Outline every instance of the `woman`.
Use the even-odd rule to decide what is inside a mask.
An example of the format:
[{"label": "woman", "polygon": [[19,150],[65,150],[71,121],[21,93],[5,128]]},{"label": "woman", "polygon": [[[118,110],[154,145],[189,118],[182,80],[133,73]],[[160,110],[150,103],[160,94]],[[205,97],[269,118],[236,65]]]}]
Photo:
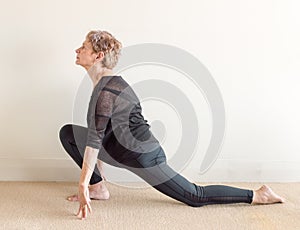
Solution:
[{"label": "woman", "polygon": [[80,205],[77,216],[82,219],[86,219],[88,211],[91,213],[90,199],[109,199],[109,193],[103,179],[102,161],[115,166],[125,168],[135,173],[159,191],[190,206],[197,207],[210,204],[232,203],[267,204],[285,201],[265,185],[257,190],[250,190],[220,185],[200,186],[190,182],[170,168],[167,164],[165,154],[157,139],[151,133],[149,126],[141,113],[142,109],[138,98],[132,89],[122,77],[113,75],[113,69],[117,63],[122,46],[111,34],[105,31],[91,31],[87,35],[83,45],[76,50],[77,55],[76,63],[86,69],[93,83],[94,89],[90,100],[87,118],[88,128],[70,124],[62,127],[59,134],[62,145],[67,152],[82,169],[80,178],[78,195],[67,197],[71,201],[79,201]]}]

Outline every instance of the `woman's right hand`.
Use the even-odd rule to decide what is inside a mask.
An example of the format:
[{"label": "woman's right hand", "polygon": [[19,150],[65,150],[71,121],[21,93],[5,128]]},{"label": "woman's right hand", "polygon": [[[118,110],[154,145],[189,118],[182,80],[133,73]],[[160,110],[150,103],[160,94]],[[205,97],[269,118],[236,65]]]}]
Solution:
[{"label": "woman's right hand", "polygon": [[78,194],[80,206],[79,207],[78,213],[75,215],[82,220],[85,220],[83,219],[87,218],[87,214],[89,211],[90,215],[92,213],[91,204],[90,206],[91,201],[89,195],[89,190],[87,186],[79,185],[79,192]]}]

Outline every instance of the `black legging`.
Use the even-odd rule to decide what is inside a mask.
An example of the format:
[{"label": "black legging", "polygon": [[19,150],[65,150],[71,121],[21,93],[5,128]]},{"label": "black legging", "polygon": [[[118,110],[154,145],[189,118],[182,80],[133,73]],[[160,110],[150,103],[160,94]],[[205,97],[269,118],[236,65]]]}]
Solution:
[{"label": "black legging", "polygon": [[[164,194],[190,206],[197,207],[210,204],[239,203],[252,203],[253,191],[244,189],[221,185],[199,186],[190,182],[167,165],[165,154],[162,148],[160,147],[150,153],[144,154],[139,154],[133,153],[134,157],[129,157],[121,162],[117,159],[103,154],[99,151],[98,159],[113,166],[125,168],[136,174],[143,179],[153,187]],[[59,133],[60,140],[64,148],[81,169],[82,166],[87,134],[87,128],[76,125],[69,124],[62,127]],[[94,171],[90,180],[90,184],[94,184],[100,182],[102,178],[96,165]]]}]

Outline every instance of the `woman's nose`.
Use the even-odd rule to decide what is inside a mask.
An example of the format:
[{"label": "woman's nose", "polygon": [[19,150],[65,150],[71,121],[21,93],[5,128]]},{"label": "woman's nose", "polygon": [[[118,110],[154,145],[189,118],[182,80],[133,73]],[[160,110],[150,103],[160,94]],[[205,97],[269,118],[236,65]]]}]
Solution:
[{"label": "woman's nose", "polygon": [[79,53],[79,48],[74,51],[77,53]]}]

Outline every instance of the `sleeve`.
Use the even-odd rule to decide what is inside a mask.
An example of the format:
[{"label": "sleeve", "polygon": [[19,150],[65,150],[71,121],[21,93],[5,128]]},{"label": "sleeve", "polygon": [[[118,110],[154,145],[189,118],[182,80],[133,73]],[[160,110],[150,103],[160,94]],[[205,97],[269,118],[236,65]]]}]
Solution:
[{"label": "sleeve", "polygon": [[114,94],[108,91],[104,90],[103,89],[100,93],[94,107],[90,102],[89,108],[90,112],[90,117],[88,114],[88,130],[86,146],[88,146],[96,149],[100,149],[101,148],[102,142],[108,122],[112,115],[114,103]]}]

